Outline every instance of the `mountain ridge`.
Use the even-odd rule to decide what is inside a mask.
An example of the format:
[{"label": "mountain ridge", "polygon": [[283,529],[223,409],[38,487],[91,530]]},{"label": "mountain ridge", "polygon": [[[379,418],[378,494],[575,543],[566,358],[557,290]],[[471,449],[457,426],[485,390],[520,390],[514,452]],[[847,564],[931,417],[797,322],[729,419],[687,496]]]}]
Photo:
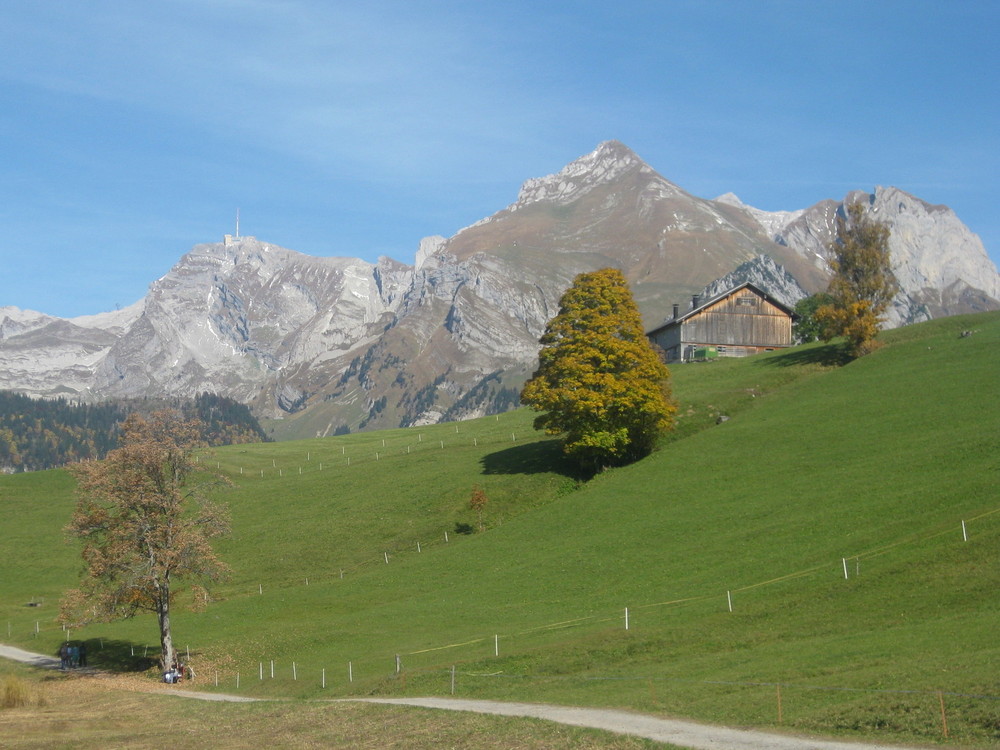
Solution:
[{"label": "mountain ridge", "polygon": [[97,400],[106,397],[181,396],[208,390],[249,404],[283,436],[301,436],[465,418],[507,408],[535,365],[540,334],[558,307],[558,299],[578,273],[612,265],[624,271],[649,328],[668,316],[671,307],[744,267],[756,281],[781,285],[788,299],[826,287],[828,249],[837,217],[848,203],[863,201],[870,215],[891,225],[890,250],[903,290],[893,309],[889,325],[1000,307],[1000,277],[979,241],[946,206],[933,206],[894,187],[852,192],[839,202],[831,198],[797,211],[767,212],[747,206],[730,193],[711,201],[692,195],[660,175],[623,143],[608,140],[556,173],[526,180],[513,203],[448,237],[434,236],[421,239],[412,266],[382,256],[377,262],[310,256],[251,237],[227,237],[224,242],[197,244],[134,305],[120,311],[66,320],[14,308],[0,308],[0,388],[35,395]]}]

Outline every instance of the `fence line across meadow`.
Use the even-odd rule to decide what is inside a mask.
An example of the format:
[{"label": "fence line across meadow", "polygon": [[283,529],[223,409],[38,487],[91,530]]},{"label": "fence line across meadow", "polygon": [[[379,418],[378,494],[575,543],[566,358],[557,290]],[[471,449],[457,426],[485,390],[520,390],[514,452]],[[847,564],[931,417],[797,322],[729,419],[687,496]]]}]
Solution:
[{"label": "fence line across meadow", "polygon": [[[579,686],[611,682],[641,683],[647,686],[654,708],[670,709],[674,704],[656,689],[682,688],[687,697],[692,690],[722,688],[729,690],[720,696],[698,696],[698,702],[714,701],[715,705],[733,705],[732,690],[757,691],[752,709],[746,708],[746,700],[741,701],[742,710],[752,712],[744,720],[767,724],[787,725],[789,717],[803,702],[795,698],[811,692],[841,693],[845,695],[894,698],[892,705],[879,705],[879,710],[905,718],[915,733],[940,735],[947,739],[952,738],[957,719],[964,721],[957,735],[970,735],[969,725],[989,731],[1000,718],[1000,695],[920,688],[878,688],[800,683],[784,681],[710,680],[686,678],[664,673],[633,675],[573,675],[549,673],[508,674],[501,671],[481,672],[459,670],[457,666],[404,670],[397,655],[393,671],[383,669],[375,676],[381,681],[383,694],[400,695],[415,687],[419,695],[462,694],[482,698],[481,687],[485,681],[511,681],[543,683],[575,683]],[[223,675],[216,669],[209,679],[221,690],[239,690],[280,677],[281,668],[273,660],[257,662],[257,669],[229,671]],[[311,683],[322,690],[339,687],[349,689],[356,676],[354,662],[348,662],[343,669],[314,668],[304,669],[294,660],[290,666],[291,681]],[[762,713],[769,704],[773,712],[769,717]]]},{"label": "fence line across meadow", "polygon": [[[860,575],[860,561],[886,555],[903,546],[922,543],[951,534],[963,544],[975,540],[969,533],[975,524],[1000,513],[999,507],[982,511],[966,519],[939,524],[925,531],[908,535],[877,547],[778,576],[722,590],[653,602],[637,603],[614,612],[599,612],[567,619],[523,627],[506,633],[471,635],[449,643],[429,644],[422,648],[406,650],[384,659],[348,660],[342,668],[329,670],[325,667],[302,667],[302,662],[295,661],[291,663],[292,680],[318,679],[323,689],[338,684],[348,687],[363,673],[368,679],[384,680],[387,675],[400,678],[405,687],[406,676],[430,675],[441,671],[440,667],[404,669],[404,662],[412,657],[458,649],[480,647],[480,652],[465,655],[464,661],[479,661],[501,655],[501,642],[521,641],[524,637],[582,627],[606,626],[615,622],[624,630],[634,630],[637,624],[635,614],[653,609],[687,606],[713,601],[733,612],[738,609],[739,597],[734,596],[772,585],[813,576],[825,571],[846,579]],[[938,695],[942,702],[942,719],[944,715],[943,697],[997,701],[997,696],[968,694],[948,691],[890,690],[826,686],[806,686],[788,683],[697,681],[703,684],[712,684],[754,687],[766,686],[775,688],[780,707],[781,690],[837,690],[870,693],[878,692],[903,694]],[[281,591],[295,586],[322,583],[325,577],[327,585],[365,567],[388,564],[405,551],[397,550],[340,570],[333,576],[311,576],[296,584],[270,581],[265,594],[264,584],[236,596],[263,596],[275,590]],[[275,678],[275,660],[255,660],[248,669],[240,658],[240,667],[223,671],[215,670],[211,678],[219,687],[238,689],[250,678],[265,679],[265,663],[270,680]],[[452,687],[458,674],[468,678],[512,677],[500,673],[456,673],[452,666],[451,675]],[[413,544],[407,551],[418,553],[427,547],[449,543],[446,531],[440,541]],[[35,619],[32,636],[37,638],[42,631],[50,631],[54,626],[41,627],[41,619]],[[644,679],[637,677],[576,677],[581,680]],[[525,674],[524,678],[549,679],[566,676]],[[143,646],[143,655],[158,654],[160,647]],[[647,679],[676,681],[680,679],[658,675]],[[198,678],[201,685],[211,676],[203,674]],[[12,624],[7,622],[8,640],[12,634]],[[73,633],[63,628],[67,642]],[[190,648],[186,648],[186,657],[191,660]],[[392,664],[393,671],[387,671],[386,664]]]},{"label": "fence line across meadow", "polygon": [[[419,452],[427,452],[458,448],[464,449],[509,444],[513,445],[540,442],[551,438],[531,432],[527,438],[516,430],[502,431],[485,430],[460,431],[459,422],[455,427],[455,434],[462,437],[445,440],[442,430],[438,430],[433,438],[417,431],[415,441],[410,434],[402,438],[361,439],[353,443],[343,442],[306,450],[299,461],[285,461],[279,466],[278,459],[262,457],[259,461],[240,462],[236,456],[228,455],[223,459],[208,452],[199,454],[194,458],[198,464],[210,467],[214,463],[217,471],[233,471],[234,477],[268,479],[291,477],[337,468],[345,468],[399,457]],[[336,446],[341,448],[340,455],[335,451]]]},{"label": "fence line across meadow", "polygon": [[[869,550],[846,555],[834,561],[828,561],[775,577],[734,587],[727,590],[727,606],[732,612],[732,595],[749,591],[761,587],[809,576],[824,570],[835,568],[840,576],[846,579],[860,575],[860,563],[864,560],[882,556],[901,546],[927,541],[951,534],[965,542],[969,541],[969,525],[1000,512],[999,507],[984,511],[967,518],[940,524],[936,530],[913,534]],[[282,590],[303,585],[328,583],[343,579],[347,575],[367,568],[380,567],[399,557],[409,554],[415,554],[451,543],[452,535],[445,529],[438,538],[423,541],[415,540],[403,547],[373,552],[371,557],[348,566],[338,567],[332,572],[326,571],[293,579],[288,577],[281,581],[269,580],[268,589]],[[720,591],[684,598],[636,605],[633,611],[657,607],[711,599],[721,596]],[[250,589],[245,589],[242,596],[264,594],[264,585],[260,583]],[[242,595],[233,591],[234,596]]]},{"label": "fence line across meadow", "polygon": [[[928,541],[950,534],[966,543],[970,542],[969,525],[1000,513],[999,506],[962,520],[939,524],[932,530],[911,534],[888,544],[775,577],[727,589],[653,602],[640,603],[625,607],[615,613],[597,613],[523,628],[506,634],[503,638],[518,637],[542,631],[559,630],[589,624],[605,624],[618,621],[626,631],[635,625],[634,613],[655,608],[686,606],[697,602],[724,601],[729,612],[735,612],[734,594],[740,594],[764,587],[815,575],[823,571],[836,570],[839,578],[850,579],[853,568],[855,577],[860,575],[860,561],[881,556],[899,547]],[[300,586],[333,584],[347,575],[365,568],[390,564],[391,560],[404,553],[398,549],[392,552],[386,551],[367,560],[342,568],[336,574],[311,575],[295,582],[269,580],[267,590],[261,582],[253,589],[244,589],[243,593],[234,592],[231,597],[263,596],[274,590],[283,591]],[[412,655],[441,651],[488,641],[498,644],[499,634],[470,636],[455,643],[431,645],[406,653]],[[441,540],[415,544],[411,552],[420,553],[423,549],[449,543],[449,532],[445,531]],[[41,619],[35,619],[32,637],[55,629],[54,625],[41,626]],[[11,635],[12,624],[7,621],[8,639]],[[69,639],[69,631],[62,627]]]},{"label": "fence line across meadow", "polygon": [[[734,612],[733,595],[767,586],[814,575],[822,571],[834,569],[847,580],[853,567],[855,576],[860,575],[859,565],[862,560],[883,555],[900,546],[926,541],[949,534],[960,535],[964,543],[969,541],[968,528],[970,524],[1000,512],[1000,507],[977,514],[957,523],[951,522],[947,527],[922,534],[912,534],[889,544],[772,578],[714,592],[654,602],[643,603],[625,608],[618,614],[588,615],[562,621],[533,626],[510,634],[512,636],[529,634],[536,631],[560,629],[577,626],[584,623],[603,623],[622,621],[625,630],[635,623],[629,614],[653,608],[677,606],[725,598],[726,606],[729,612]],[[445,531],[439,541],[416,542],[405,550],[384,551],[364,561],[340,568],[338,572],[307,576],[293,582],[289,579],[277,582],[272,579],[268,581],[267,593],[276,590],[282,591],[302,585],[332,583],[367,567],[380,567],[407,551],[419,553],[425,549],[449,543],[450,535]],[[443,650],[486,640],[493,636],[477,636],[457,644],[436,645],[410,652],[414,654]],[[265,596],[264,583],[260,583],[253,589],[247,589],[241,594],[233,592],[232,596]],[[43,629],[36,620],[35,636]]]},{"label": "fence line across meadow", "polygon": [[[409,657],[460,649],[480,648],[479,652],[465,655],[464,661],[476,661],[501,656],[501,643],[541,633],[582,627],[603,626],[617,622],[623,630],[633,630],[637,624],[633,613],[656,608],[685,606],[712,601],[718,602],[718,608],[727,607],[729,612],[735,612],[733,594],[748,592],[766,586],[808,577],[824,571],[849,579],[852,567],[846,563],[883,555],[906,544],[915,544],[951,534],[969,543],[968,525],[999,513],[999,507],[976,514],[960,524],[952,522],[945,528],[933,528],[921,534],[913,534],[894,542],[841,559],[728,590],[660,601],[643,603],[614,612],[596,613],[564,620],[529,626],[505,633],[472,635],[454,641],[401,652],[383,659],[347,660],[343,669],[313,668],[314,678],[321,676],[322,688],[341,682],[333,677],[342,672],[347,675],[345,685],[349,686],[363,672],[369,678],[384,679],[386,675],[400,676],[405,682],[405,675],[432,674],[441,670],[437,667],[404,669]],[[761,686],[781,688],[896,693],[939,694],[944,696],[996,700],[997,696],[969,694],[950,691],[888,690],[826,686],[806,686],[788,683],[697,681],[704,684]],[[235,673],[237,680],[252,673],[254,663],[260,680],[265,679],[265,664],[269,664],[269,673],[273,680],[275,660],[246,662],[251,666],[228,671],[228,683],[230,687]],[[292,662],[293,679],[297,680],[307,671],[300,671],[302,662]],[[512,677],[498,673],[470,673],[465,676],[494,677]],[[577,677],[574,679],[641,679],[625,677]],[[540,679],[551,679],[554,675],[535,675]],[[217,671],[214,678],[217,684],[220,678]],[[669,679],[659,674],[655,679]]]},{"label": "fence line across meadow", "polygon": [[[662,673],[637,675],[579,675],[559,673],[533,673],[511,674],[500,671],[486,672],[459,670],[457,666],[404,669],[401,660],[396,658],[394,668],[392,660],[386,660],[387,668],[371,670],[380,679],[390,678],[402,680],[405,674],[412,681],[415,677],[445,674],[477,679],[533,680],[592,682],[635,682],[652,680],[678,684],[734,687],[764,687],[789,689],[805,691],[897,695],[938,696],[1000,702],[1000,694],[975,693],[923,688],[878,688],[819,685],[782,681],[711,680],[687,678]],[[322,686],[331,688],[335,683],[348,684],[361,679],[361,673],[355,669],[360,662],[348,661],[336,669],[311,666],[303,667],[303,662],[291,661],[283,665],[273,660],[254,662],[244,671],[234,668],[223,670],[213,669],[210,675],[197,676],[194,681],[212,681],[216,687],[227,688],[227,681],[234,681],[237,674],[241,675],[241,686],[269,680],[282,679],[281,670],[295,682],[317,682],[330,677]],[[335,680],[334,674],[342,674],[341,680]]]},{"label": "fence line across meadow", "polygon": [[[196,681],[199,686],[213,685],[223,690],[243,690],[250,684],[267,680],[288,680],[318,685],[322,689],[332,688],[350,691],[352,684],[359,679],[377,680],[384,685],[387,679],[399,690],[405,691],[407,681],[422,680],[421,688],[426,690],[425,682],[443,674],[453,695],[457,685],[476,680],[514,679],[533,680],[575,680],[581,683],[604,681],[647,681],[652,691],[655,684],[679,684],[773,690],[778,724],[789,710],[788,695],[797,691],[834,691],[859,694],[907,695],[922,699],[936,695],[939,704],[941,732],[948,738],[948,714],[968,710],[954,704],[963,701],[979,701],[989,704],[988,711],[997,711],[998,695],[941,690],[873,688],[801,684],[787,682],[692,680],[664,674],[641,675],[574,675],[535,673],[512,675],[501,671],[485,672],[458,671],[456,664],[447,669],[438,666],[407,668],[410,658],[457,649],[478,648],[478,653],[466,653],[461,661],[480,661],[501,657],[501,644],[514,642],[523,648],[523,637],[582,627],[605,626],[616,621],[622,630],[634,630],[637,624],[634,613],[652,609],[686,606],[713,601],[733,612],[737,610],[733,596],[783,582],[810,577],[823,571],[848,578],[859,569],[849,564],[885,555],[903,546],[922,543],[950,534],[964,543],[974,542],[969,526],[1000,513],[999,507],[983,511],[959,522],[952,521],[843,558],[727,590],[634,605],[615,612],[600,612],[568,619],[523,627],[503,634],[472,635],[452,642],[403,651],[380,659],[347,660],[339,667],[319,666],[296,660],[286,663],[273,659],[248,659],[237,656],[232,668],[206,670],[197,665],[200,655],[196,649],[193,660],[189,645],[182,652],[189,663],[197,666]],[[141,648],[144,659],[159,653],[159,646],[133,646],[130,655],[137,656],[136,649]],[[41,628],[41,620],[35,620],[33,637],[53,627]],[[448,686],[432,685],[431,689],[446,693]],[[262,584],[253,595],[265,595]],[[73,633],[63,628],[67,642]],[[897,709],[905,713],[911,710],[904,705]],[[8,640],[11,635],[11,624],[7,622]],[[952,704],[946,712],[946,697]],[[383,565],[391,559],[386,552]],[[270,585],[268,591],[283,587]],[[502,656],[517,655],[517,650]]]}]

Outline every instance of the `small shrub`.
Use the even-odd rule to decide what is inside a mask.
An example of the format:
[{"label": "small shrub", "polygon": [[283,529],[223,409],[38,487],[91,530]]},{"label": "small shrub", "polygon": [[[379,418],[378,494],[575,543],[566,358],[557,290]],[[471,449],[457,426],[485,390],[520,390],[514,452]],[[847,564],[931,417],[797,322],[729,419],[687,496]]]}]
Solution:
[{"label": "small shrub", "polygon": [[488,495],[478,486],[474,486],[469,503],[469,507],[477,513],[478,524],[480,532],[485,531],[484,515],[485,509],[489,502]]},{"label": "small shrub", "polygon": [[456,522],[455,527],[455,533],[460,534],[466,534],[466,535],[475,533],[474,527],[470,524],[462,522]]},{"label": "small shrub", "polygon": [[563,497],[579,490],[582,485],[580,481],[572,479],[565,479],[557,488],[556,493],[557,497]]}]

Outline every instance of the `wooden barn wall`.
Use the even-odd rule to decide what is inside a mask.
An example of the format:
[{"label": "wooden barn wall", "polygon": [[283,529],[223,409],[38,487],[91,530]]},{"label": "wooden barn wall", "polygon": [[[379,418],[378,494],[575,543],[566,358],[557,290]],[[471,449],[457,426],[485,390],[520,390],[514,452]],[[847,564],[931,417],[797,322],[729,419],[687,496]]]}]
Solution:
[{"label": "wooden barn wall", "polygon": [[683,323],[683,341],[715,345],[788,346],[792,343],[791,318],[765,299],[751,293],[743,293],[722,300]]},{"label": "wooden barn wall", "polygon": [[681,342],[680,333],[680,326],[674,326],[669,328],[659,330],[650,337],[653,342],[665,351],[669,352],[670,349],[680,346]]}]

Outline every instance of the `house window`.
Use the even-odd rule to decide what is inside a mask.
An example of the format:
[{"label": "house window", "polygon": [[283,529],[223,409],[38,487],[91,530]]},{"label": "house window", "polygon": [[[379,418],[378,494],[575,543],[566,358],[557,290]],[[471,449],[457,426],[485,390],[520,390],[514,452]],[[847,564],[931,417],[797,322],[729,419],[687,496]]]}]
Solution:
[{"label": "house window", "polygon": [[758,302],[758,298],[754,296],[742,296],[738,297],[736,301],[738,306],[757,306]]}]

